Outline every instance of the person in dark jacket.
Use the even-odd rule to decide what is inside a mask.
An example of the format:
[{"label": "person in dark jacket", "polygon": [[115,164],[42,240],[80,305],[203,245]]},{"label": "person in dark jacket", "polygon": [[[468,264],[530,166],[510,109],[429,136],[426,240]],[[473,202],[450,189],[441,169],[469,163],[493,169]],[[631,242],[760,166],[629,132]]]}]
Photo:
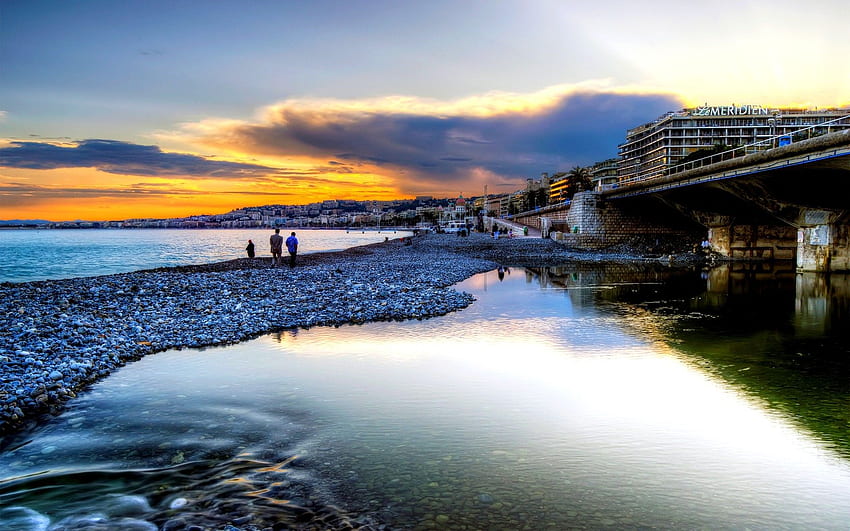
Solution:
[{"label": "person in dark jacket", "polygon": [[286,246],[290,256],[289,266],[294,268],[297,253],[298,243],[295,232],[291,232],[291,234],[286,240]]},{"label": "person in dark jacket", "polygon": [[247,254],[249,258],[254,258],[255,256],[255,247],[253,242],[249,238],[248,243],[248,244],[246,248]]},{"label": "person in dark jacket", "polygon": [[276,228],[273,235],[270,238],[270,245],[272,257],[272,265],[280,265],[282,258],[282,251],[283,237],[279,234],[280,230]]}]

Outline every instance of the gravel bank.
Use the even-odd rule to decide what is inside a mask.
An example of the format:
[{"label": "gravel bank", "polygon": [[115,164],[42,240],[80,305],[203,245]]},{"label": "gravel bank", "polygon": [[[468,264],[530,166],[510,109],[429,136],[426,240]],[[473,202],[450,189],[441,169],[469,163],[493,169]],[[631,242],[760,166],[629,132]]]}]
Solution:
[{"label": "gravel bank", "polygon": [[171,268],[87,278],[0,285],[0,437],[0,449],[5,446],[10,435],[39,421],[42,416],[60,411],[64,403],[82,389],[130,361],[162,350],[233,343],[281,329],[385,320],[419,319],[446,314],[472,304],[473,297],[449,287],[475,273],[491,270],[499,264],[514,266],[538,266],[576,260],[612,260],[637,259],[629,255],[591,255],[575,252],[549,240],[525,238],[495,240],[479,233],[466,237],[430,234],[413,238],[410,246],[397,240],[336,252],[301,256],[297,268],[271,267],[267,259],[241,259],[206,265]]}]

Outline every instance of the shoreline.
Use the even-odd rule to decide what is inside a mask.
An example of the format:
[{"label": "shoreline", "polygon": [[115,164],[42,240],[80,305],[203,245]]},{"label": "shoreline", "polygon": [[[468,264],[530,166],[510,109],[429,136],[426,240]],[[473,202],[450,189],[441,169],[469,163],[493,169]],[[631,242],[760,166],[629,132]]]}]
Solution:
[{"label": "shoreline", "polygon": [[[68,400],[127,363],[160,351],[233,344],[279,330],[435,317],[465,308],[475,300],[470,294],[458,292],[451,286],[475,274],[491,270],[501,265],[516,267],[540,267],[575,262],[630,262],[658,265],[659,259],[629,254],[594,253],[572,250],[545,238],[495,239],[477,232],[467,237],[445,234],[428,234],[412,237],[410,246],[397,239],[338,251],[299,256],[296,267],[271,267],[269,258],[243,258],[210,264],[170,267],[94,277],[0,284],[0,449],[6,449],[18,433],[34,428],[49,415],[59,414]],[[686,264],[693,264],[696,259],[686,257]]]}]

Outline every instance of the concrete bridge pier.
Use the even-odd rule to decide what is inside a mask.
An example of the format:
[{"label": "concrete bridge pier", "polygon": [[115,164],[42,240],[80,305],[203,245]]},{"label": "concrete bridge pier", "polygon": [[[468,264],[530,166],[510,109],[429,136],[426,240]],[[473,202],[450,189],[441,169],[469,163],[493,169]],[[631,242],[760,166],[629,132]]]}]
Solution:
[{"label": "concrete bridge pier", "polygon": [[850,271],[850,223],[837,221],[842,216],[822,211],[804,211],[804,223],[798,228],[797,241],[797,271],[827,272],[842,271]]},{"label": "concrete bridge pier", "polygon": [[723,256],[733,259],[748,260],[793,260],[797,246],[796,241],[796,232],[794,227],[784,225],[730,224],[709,224],[708,239],[712,250]]},{"label": "concrete bridge pier", "polygon": [[727,216],[715,216],[712,220],[704,216],[699,221],[708,227],[708,240],[712,251],[734,260],[785,260],[796,261],[797,271],[825,272],[850,271],[850,224],[846,220],[848,213],[816,210],[802,210],[799,215],[787,218],[788,224],[781,223],[773,224],[753,223],[747,224],[735,223]]}]

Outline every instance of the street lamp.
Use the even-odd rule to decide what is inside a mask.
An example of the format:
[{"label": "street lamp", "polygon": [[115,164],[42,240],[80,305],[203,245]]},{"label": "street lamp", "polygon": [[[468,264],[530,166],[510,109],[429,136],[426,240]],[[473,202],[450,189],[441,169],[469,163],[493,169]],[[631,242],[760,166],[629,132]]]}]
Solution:
[{"label": "street lamp", "polygon": [[767,120],[770,127],[770,134],[771,148],[775,147],[775,136],[776,122],[776,118],[775,116]]}]

